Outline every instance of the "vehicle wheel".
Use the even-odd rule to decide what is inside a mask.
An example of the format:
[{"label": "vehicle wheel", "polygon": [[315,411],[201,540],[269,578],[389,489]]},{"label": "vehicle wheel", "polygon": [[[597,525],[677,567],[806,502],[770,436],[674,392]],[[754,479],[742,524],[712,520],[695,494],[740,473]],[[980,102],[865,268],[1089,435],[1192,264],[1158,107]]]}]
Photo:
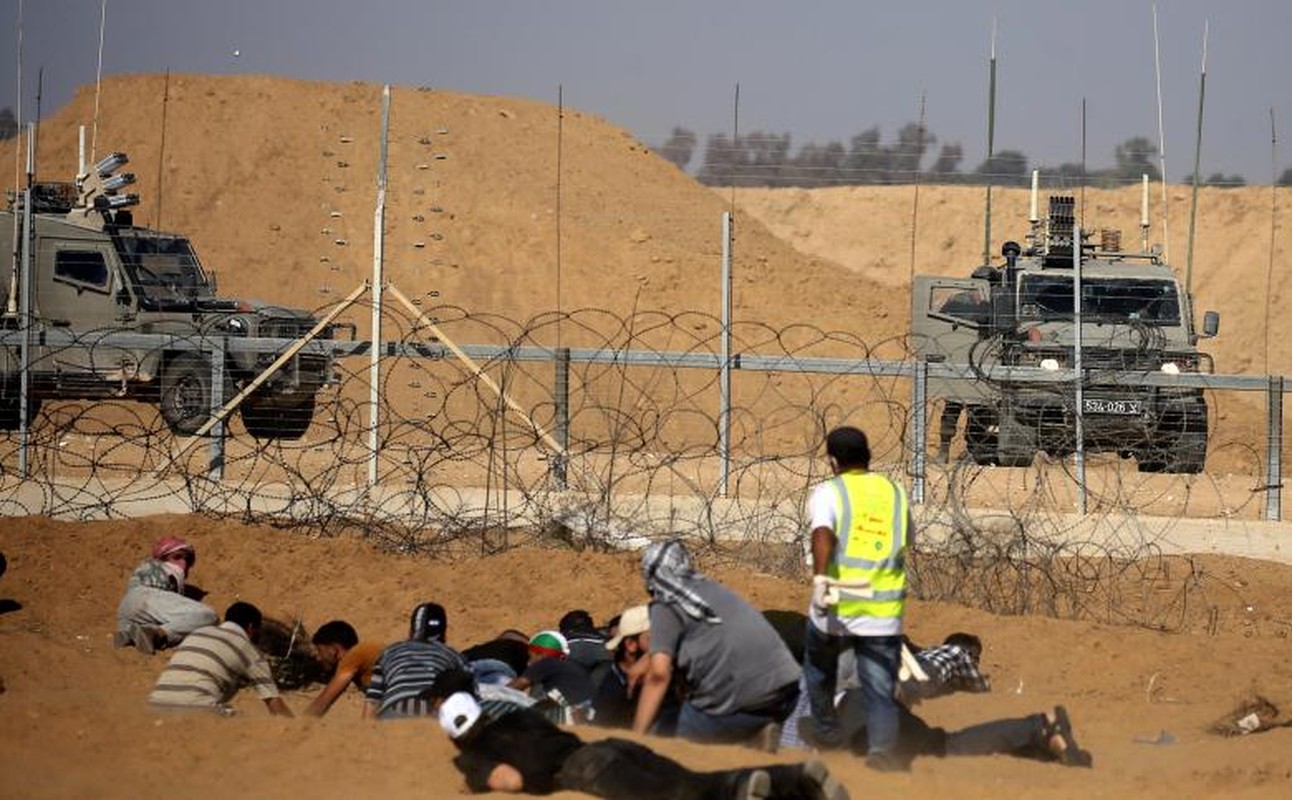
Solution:
[{"label": "vehicle wheel", "polygon": [[270,400],[250,398],[242,404],[241,414],[244,426],[249,434],[258,439],[276,439],[299,440],[308,429],[312,421],[316,405],[315,395],[310,394],[300,397],[294,397],[289,403],[282,398]]},{"label": "vehicle wheel", "polygon": [[181,435],[192,435],[206,423],[210,416],[211,388],[211,365],[206,358],[185,352],[173,358],[167,365],[162,373],[160,392],[160,409],[162,417],[172,432]]},{"label": "vehicle wheel", "polygon": [[995,412],[991,409],[979,406],[970,406],[967,411],[965,434],[966,451],[977,465],[986,465],[996,463],[997,438],[992,429],[995,424]]},{"label": "vehicle wheel", "polygon": [[1191,431],[1181,434],[1170,453],[1169,460],[1163,467],[1163,471],[1176,473],[1193,474],[1199,474],[1204,470],[1207,444],[1207,437],[1205,432],[1200,433]]},{"label": "vehicle wheel", "polygon": [[[0,430],[12,431],[20,429],[21,425],[20,414],[20,398],[2,398],[0,402]],[[33,424],[40,411],[41,401],[33,399],[29,401],[29,427]]]},{"label": "vehicle wheel", "polygon": [[1002,412],[997,437],[997,463],[1003,467],[1028,467],[1032,464],[1037,446],[1035,430],[1022,422],[1012,413]]}]

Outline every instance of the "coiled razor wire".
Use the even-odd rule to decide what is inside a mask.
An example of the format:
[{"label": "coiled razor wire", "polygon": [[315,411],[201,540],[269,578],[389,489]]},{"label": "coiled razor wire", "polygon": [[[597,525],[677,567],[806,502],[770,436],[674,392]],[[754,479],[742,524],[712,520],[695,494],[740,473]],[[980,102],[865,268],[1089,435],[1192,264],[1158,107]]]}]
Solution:
[{"label": "coiled razor wire", "polygon": [[[567,453],[554,452],[544,434],[560,430],[554,363],[501,357],[480,365],[525,415],[516,414],[465,365],[447,356],[422,357],[430,336],[416,318],[385,311],[393,355],[383,357],[376,486],[367,485],[369,388],[366,358],[338,358],[338,380],[318,394],[311,425],[300,439],[256,439],[230,419],[221,479],[211,478],[204,446],[173,462],[178,443],[153,404],[122,399],[44,402],[30,429],[28,478],[17,479],[18,433],[0,438],[0,512],[91,519],[178,510],[220,515],[323,537],[357,533],[392,551],[441,557],[492,552],[534,541],[572,548],[633,549],[659,537],[684,536],[707,558],[737,562],[780,574],[802,574],[806,490],[827,476],[822,439],[835,424],[858,424],[871,438],[874,468],[909,483],[913,435],[910,379],[870,374],[732,371],[728,492],[719,492],[722,463],[718,369],[643,365],[613,358],[569,363]],[[1074,481],[1066,461],[1040,455],[1030,469],[979,466],[963,455],[944,465],[929,464],[928,494],[917,512],[919,534],[911,582],[917,597],[961,603],[999,613],[1033,613],[1176,630],[1210,630],[1248,623],[1241,594],[1165,546],[1184,516],[1254,516],[1258,493],[1238,493],[1217,475],[1140,475],[1132,463],[1108,455],[1090,459],[1099,476],[1088,485],[1090,515],[1080,520],[1071,513]],[[438,306],[427,315],[457,341],[502,346],[505,354],[554,342],[601,353],[719,354],[723,324],[706,313],[641,312],[625,317],[598,308],[545,314],[526,321]],[[912,359],[905,338],[868,342],[853,334],[800,325],[781,328],[741,321],[732,326],[732,352],[791,358]],[[1259,478],[1259,434],[1239,427],[1233,435],[1212,430],[1210,454],[1224,457],[1248,485]],[[105,362],[88,335],[77,346]],[[1207,393],[1214,420],[1221,396]]]}]

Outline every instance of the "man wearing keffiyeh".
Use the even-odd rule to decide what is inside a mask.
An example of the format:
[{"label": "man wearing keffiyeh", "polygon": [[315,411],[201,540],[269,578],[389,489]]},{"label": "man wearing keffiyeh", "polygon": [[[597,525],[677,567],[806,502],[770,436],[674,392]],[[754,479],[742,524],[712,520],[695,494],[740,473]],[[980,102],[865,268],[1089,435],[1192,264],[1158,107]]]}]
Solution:
[{"label": "man wearing keffiyeh", "polygon": [[681,670],[689,690],[677,723],[677,735],[698,740],[726,742],[755,742],[773,749],[779,737],[779,727],[797,700],[800,668],[782,640],[763,615],[735,593],[697,572],[684,545],[676,539],[648,546],[643,558],[643,577],[652,601],[649,607],[651,638],[647,670],[641,686],[633,729],[642,734],[652,727],[675,669]]}]

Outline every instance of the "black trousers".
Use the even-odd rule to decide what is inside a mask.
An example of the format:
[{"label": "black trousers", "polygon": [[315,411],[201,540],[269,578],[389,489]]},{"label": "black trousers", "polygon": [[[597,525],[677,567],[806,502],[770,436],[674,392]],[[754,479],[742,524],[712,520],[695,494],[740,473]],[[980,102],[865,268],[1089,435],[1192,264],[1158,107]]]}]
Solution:
[{"label": "black trousers", "polygon": [[812,783],[806,779],[800,765],[772,765],[767,767],[709,772],[696,772],[638,743],[621,739],[611,738],[586,744],[569,756],[556,777],[556,785],[564,790],[578,791],[608,800],[723,800],[734,797],[741,784],[754,769],[765,770],[771,779],[773,800],[811,800],[816,797]]}]

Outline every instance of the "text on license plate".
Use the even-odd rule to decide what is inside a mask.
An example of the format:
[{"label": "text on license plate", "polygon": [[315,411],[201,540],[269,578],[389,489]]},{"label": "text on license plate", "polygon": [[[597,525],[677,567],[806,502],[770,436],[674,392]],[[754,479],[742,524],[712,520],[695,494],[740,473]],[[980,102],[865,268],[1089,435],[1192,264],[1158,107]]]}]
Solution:
[{"label": "text on license plate", "polygon": [[1083,409],[1084,413],[1126,415],[1137,415],[1141,413],[1143,400],[1092,398],[1083,398]]}]

